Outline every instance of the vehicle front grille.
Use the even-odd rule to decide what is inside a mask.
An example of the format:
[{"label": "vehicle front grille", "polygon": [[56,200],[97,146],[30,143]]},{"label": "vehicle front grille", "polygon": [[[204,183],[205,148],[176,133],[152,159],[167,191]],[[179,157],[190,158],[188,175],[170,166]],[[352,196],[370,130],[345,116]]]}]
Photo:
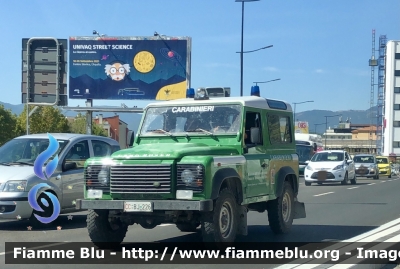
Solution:
[{"label": "vehicle front grille", "polygon": [[160,164],[152,165],[138,165],[121,165],[111,166],[110,171],[110,179],[111,193],[171,193],[171,165],[158,165]]},{"label": "vehicle front grille", "polygon": [[[335,179],[335,176],[330,172],[326,172],[326,179]],[[314,172],[311,176],[312,179],[318,179],[318,172]]]}]

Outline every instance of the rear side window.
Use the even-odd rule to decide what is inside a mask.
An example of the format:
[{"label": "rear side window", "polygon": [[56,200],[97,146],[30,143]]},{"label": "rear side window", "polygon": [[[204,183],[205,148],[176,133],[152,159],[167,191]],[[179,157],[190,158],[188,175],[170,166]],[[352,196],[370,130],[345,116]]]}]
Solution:
[{"label": "rear side window", "polygon": [[271,144],[288,144],[292,143],[292,136],[291,131],[290,118],[287,116],[283,116],[275,114],[270,114],[268,115],[267,116],[267,123],[270,141]]}]

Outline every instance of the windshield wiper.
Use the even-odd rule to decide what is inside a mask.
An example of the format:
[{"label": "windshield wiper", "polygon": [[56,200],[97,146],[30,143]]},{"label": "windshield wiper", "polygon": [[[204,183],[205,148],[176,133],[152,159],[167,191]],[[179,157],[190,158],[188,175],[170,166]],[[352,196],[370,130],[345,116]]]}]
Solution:
[{"label": "windshield wiper", "polygon": [[165,130],[161,129],[157,129],[153,130],[149,130],[146,132],[160,132],[170,136],[171,136],[173,135],[169,132]]},{"label": "windshield wiper", "polygon": [[33,166],[34,164],[29,162],[15,161],[16,162],[11,162],[7,164],[10,165],[21,164]]},{"label": "windshield wiper", "polygon": [[199,128],[192,130],[188,130],[185,132],[197,132],[201,131],[201,132],[211,135],[215,135],[213,133],[203,129]]}]

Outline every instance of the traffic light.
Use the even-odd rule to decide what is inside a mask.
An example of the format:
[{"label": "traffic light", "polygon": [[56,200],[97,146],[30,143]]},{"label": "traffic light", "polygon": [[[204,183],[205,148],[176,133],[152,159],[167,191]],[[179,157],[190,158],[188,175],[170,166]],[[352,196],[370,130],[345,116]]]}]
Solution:
[{"label": "traffic light", "polygon": [[22,81],[21,85],[22,99],[22,103],[26,103],[40,105],[50,105],[65,106],[68,104],[67,85],[67,48],[68,44],[67,39],[43,38],[26,38],[22,39]]}]

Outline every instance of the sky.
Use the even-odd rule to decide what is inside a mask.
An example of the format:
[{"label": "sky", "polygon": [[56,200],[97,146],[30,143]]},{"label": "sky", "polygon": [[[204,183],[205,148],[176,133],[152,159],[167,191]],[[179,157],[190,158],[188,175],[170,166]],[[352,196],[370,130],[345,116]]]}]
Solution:
[{"label": "sky", "polygon": [[[243,95],[249,95],[253,83],[281,79],[273,82],[259,84],[262,97],[283,100],[293,104],[308,101],[312,102],[297,104],[296,112],[318,109],[335,111],[348,110],[367,110],[370,106],[371,84],[371,68],[368,63],[373,53],[379,58],[379,36],[386,35],[387,40],[400,40],[400,1],[394,0],[261,0],[244,3],[243,52],[274,45],[270,48],[243,54]],[[92,36],[93,29],[108,36],[152,36],[155,31],[165,36],[188,36],[192,38],[191,70],[191,84],[193,88],[217,86],[231,87],[231,96],[240,96],[240,57],[241,43],[242,4],[233,0],[156,0],[82,1],[72,0],[60,2],[52,0],[4,1],[0,2],[0,23],[3,36],[0,49],[3,53],[0,68],[0,101],[12,104],[21,104],[21,68],[22,38],[49,37],[67,39],[71,36]],[[119,106],[123,103],[130,107],[143,107],[151,101],[126,100],[93,100],[93,106],[113,105]],[[85,106],[85,100],[69,99],[69,106]],[[374,85],[374,104],[376,104],[378,88]],[[372,48],[373,43],[372,32],[375,28],[375,52]],[[378,71],[375,67],[375,84],[377,80]]]}]

